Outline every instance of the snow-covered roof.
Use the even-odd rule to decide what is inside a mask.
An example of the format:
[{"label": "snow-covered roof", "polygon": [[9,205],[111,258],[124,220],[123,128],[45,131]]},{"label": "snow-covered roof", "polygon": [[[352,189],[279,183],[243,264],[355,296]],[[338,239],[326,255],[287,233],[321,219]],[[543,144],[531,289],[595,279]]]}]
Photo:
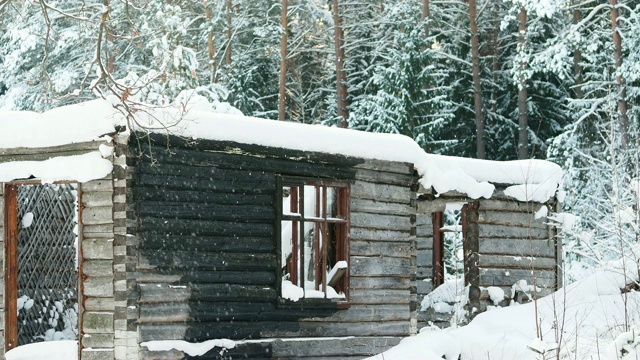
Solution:
[{"label": "snow-covered roof", "polygon": [[[261,119],[234,114],[205,111],[208,107],[202,105],[202,98],[193,97],[197,102],[189,102],[161,108],[153,107],[137,110],[134,121],[127,122],[123,114],[117,107],[120,99],[114,98],[99,99],[49,110],[41,114],[23,111],[0,111],[0,149],[15,148],[39,148],[104,139],[115,132],[117,126],[132,126],[156,132],[167,132],[189,138],[227,141],[304,151],[320,152],[362,158],[412,163],[420,175],[422,185],[426,188],[433,186],[438,194],[453,190],[467,194],[470,198],[491,197],[496,183],[511,185],[508,195],[523,200],[545,201],[554,195],[562,176],[561,168],[547,161],[535,160],[504,162],[487,161],[427,154],[410,138],[402,135],[371,133],[354,130]],[[7,164],[0,164],[0,181],[6,181],[14,170],[7,169]],[[25,175],[24,167],[36,165],[31,162],[21,166],[18,178]],[[55,175],[48,171],[47,178],[55,180]],[[61,175],[68,178],[68,171]]]}]

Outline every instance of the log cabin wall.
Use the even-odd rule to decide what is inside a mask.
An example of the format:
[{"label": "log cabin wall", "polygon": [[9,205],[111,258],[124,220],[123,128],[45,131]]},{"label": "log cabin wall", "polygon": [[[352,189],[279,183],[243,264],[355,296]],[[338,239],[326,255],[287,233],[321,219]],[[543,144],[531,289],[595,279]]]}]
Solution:
[{"label": "log cabin wall", "polygon": [[[284,358],[319,357],[356,358],[379,353],[398,343],[401,338],[416,332],[415,247],[415,184],[417,180],[411,164],[356,159],[343,156],[295,151],[216,141],[187,142],[174,137],[141,137],[130,142],[127,168],[132,177],[127,180],[127,233],[133,235],[137,245],[137,263],[127,268],[135,271],[135,288],[130,288],[131,296],[139,296],[137,327],[141,342],[157,340],[183,340],[194,342],[224,338],[236,340],[265,339],[264,342],[245,343],[220,355],[220,348],[212,349],[205,358],[227,357]],[[333,302],[292,302],[280,298],[279,259],[279,240],[276,202],[281,200],[277,186],[277,175],[346,181],[350,183],[350,251],[349,256],[350,288],[349,309],[338,309]],[[140,346],[140,358],[180,359],[187,355],[177,350],[158,352]],[[289,338],[314,338],[303,341],[285,341]]]},{"label": "log cabin wall", "polygon": [[[535,212],[545,205],[549,211],[558,211],[559,204],[553,199],[546,203],[520,202],[504,196],[499,187],[492,199],[475,200],[462,197],[459,193],[441,195],[436,198],[429,194],[420,197],[417,206],[417,285],[419,301],[433,290],[433,213],[444,211],[448,202],[463,202],[468,204],[466,208],[465,272],[467,281],[470,286],[469,299],[470,308],[476,308],[480,312],[486,311],[488,305],[495,305],[489,298],[486,288],[492,286],[500,287],[507,297],[500,305],[507,306],[512,296],[512,285],[521,280],[525,280],[529,286],[535,284],[540,290],[536,295],[540,297],[549,294],[562,286],[562,255],[561,240],[557,235],[556,228],[548,225],[546,217],[535,219]],[[418,314],[418,328],[431,324],[441,327],[449,327],[452,314],[435,312],[432,308]],[[519,296],[516,300],[526,300]]]},{"label": "log cabin wall", "polygon": [[[125,183],[116,166],[113,173],[101,179],[78,184],[79,214],[78,218],[79,258],[79,339],[81,346],[81,359],[126,359],[126,352],[116,348],[118,343],[126,343],[126,333],[118,334],[116,330],[120,324],[115,320],[118,306],[122,309],[126,308],[126,302],[118,304],[114,296],[119,285],[114,276],[114,222],[114,205],[117,201],[114,196]],[[43,161],[54,157],[80,155],[99,150],[100,146],[114,146],[106,141],[95,141],[43,148],[26,148],[0,149],[0,163],[20,161]],[[5,346],[4,341],[5,317],[0,317],[1,344],[0,354],[4,355]],[[5,184],[0,183],[0,219],[4,219],[4,197],[2,193]],[[4,255],[4,221],[0,221],[0,239]],[[2,287],[4,290],[4,261],[0,267]],[[117,163],[115,156],[111,156],[107,159]],[[4,299],[0,303],[4,308]],[[124,226],[119,231],[125,231]]]}]

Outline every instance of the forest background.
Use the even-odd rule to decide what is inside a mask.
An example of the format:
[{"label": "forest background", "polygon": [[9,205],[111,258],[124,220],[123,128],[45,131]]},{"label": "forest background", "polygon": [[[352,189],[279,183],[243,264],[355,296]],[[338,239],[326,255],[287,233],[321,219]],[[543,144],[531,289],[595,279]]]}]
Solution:
[{"label": "forest background", "polygon": [[579,277],[584,270],[623,251],[640,236],[639,215],[638,97],[640,90],[640,1],[632,0],[215,0],[0,0],[0,110],[43,110],[112,94],[127,103],[168,104],[183,90],[193,89],[214,104],[229,103],[246,115],[273,119],[347,127],[366,131],[405,134],[431,153],[499,160],[542,158],[559,163],[565,171],[564,210],[581,216],[579,224],[564,238],[569,277]]}]

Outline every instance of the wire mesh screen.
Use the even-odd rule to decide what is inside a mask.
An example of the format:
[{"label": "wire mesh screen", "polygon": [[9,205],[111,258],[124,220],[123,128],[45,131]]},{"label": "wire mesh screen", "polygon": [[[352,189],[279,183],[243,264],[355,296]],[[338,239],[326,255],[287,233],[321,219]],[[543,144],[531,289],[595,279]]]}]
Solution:
[{"label": "wire mesh screen", "polygon": [[69,184],[53,185],[23,185],[18,188],[18,332],[18,346],[47,340],[77,340],[78,327],[77,306],[77,284],[78,280],[77,253],[77,192],[74,185]]}]

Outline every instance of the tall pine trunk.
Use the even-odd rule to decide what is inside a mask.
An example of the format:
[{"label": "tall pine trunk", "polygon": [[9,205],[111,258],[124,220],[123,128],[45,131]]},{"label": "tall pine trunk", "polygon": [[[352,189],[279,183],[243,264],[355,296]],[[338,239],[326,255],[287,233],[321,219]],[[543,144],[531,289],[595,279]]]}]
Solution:
[{"label": "tall pine trunk", "polygon": [[[215,54],[214,31],[212,25],[211,28],[208,32],[207,37],[207,42],[208,58],[211,71],[211,82],[217,82],[217,64],[215,60]],[[211,7],[207,6],[205,11],[205,15],[208,22],[212,20],[213,16]]]},{"label": "tall pine trunk", "polygon": [[337,96],[337,105],[338,127],[344,128],[348,128],[347,90],[346,83],[346,76],[344,68],[344,34],[340,22],[339,10],[338,5],[338,0],[333,0],[333,12],[334,28],[335,48],[336,70]]},{"label": "tall pine trunk", "polygon": [[[430,14],[430,4],[429,0],[422,0],[422,6],[421,19],[423,22],[429,18]],[[429,36],[429,25],[425,23],[424,26],[424,37],[426,40]]]},{"label": "tall pine trunk", "polygon": [[226,5],[226,10],[227,29],[226,33],[227,37],[227,46],[225,52],[225,59],[227,65],[231,65],[232,61],[232,47],[231,43],[232,35],[232,6],[233,8],[232,0],[227,0]]},{"label": "tall pine trunk", "polygon": [[[583,78],[582,59],[582,55],[580,49],[576,48],[574,51],[574,92],[577,99],[583,99],[583,92],[582,87],[584,82]],[[573,23],[577,24],[581,21],[582,17],[582,13],[580,9],[574,9],[573,14]]]},{"label": "tall pine trunk", "polygon": [[279,83],[279,102],[278,106],[279,116],[279,120],[284,121],[286,117],[286,82],[287,60],[287,50],[288,28],[288,20],[287,16],[288,6],[288,0],[282,0],[281,24],[283,31],[281,39],[281,47],[280,51],[281,57]]},{"label": "tall pine trunk", "polygon": [[627,149],[629,142],[629,121],[627,113],[627,99],[626,91],[620,71],[623,59],[622,50],[622,40],[618,30],[619,24],[619,17],[618,0],[610,0],[611,9],[610,12],[611,16],[614,50],[614,55],[616,75],[617,94],[618,116],[618,128],[621,135],[621,145],[623,149]]},{"label": "tall pine trunk", "polygon": [[471,34],[471,46],[472,70],[474,97],[474,107],[476,123],[476,140],[477,144],[476,155],[478,159],[486,159],[486,153],[484,133],[484,115],[482,107],[482,97],[480,77],[480,67],[479,46],[477,20],[477,15],[476,0],[469,0],[469,10]]},{"label": "tall pine trunk", "polygon": [[[529,157],[528,134],[528,123],[527,88],[526,79],[523,73],[525,65],[524,63],[520,63],[520,74],[518,96],[519,117],[518,126],[518,159],[526,159]],[[526,36],[526,31],[527,13],[525,8],[521,6],[518,18],[518,41],[521,48],[525,46]]]},{"label": "tall pine trunk", "polygon": [[497,110],[497,91],[498,73],[500,69],[499,57],[500,53],[499,35],[500,23],[499,6],[499,2],[495,1],[493,9],[493,25],[492,44],[493,48],[492,71],[492,78],[493,82],[492,87],[491,101],[492,105],[492,113],[496,114]]}]

